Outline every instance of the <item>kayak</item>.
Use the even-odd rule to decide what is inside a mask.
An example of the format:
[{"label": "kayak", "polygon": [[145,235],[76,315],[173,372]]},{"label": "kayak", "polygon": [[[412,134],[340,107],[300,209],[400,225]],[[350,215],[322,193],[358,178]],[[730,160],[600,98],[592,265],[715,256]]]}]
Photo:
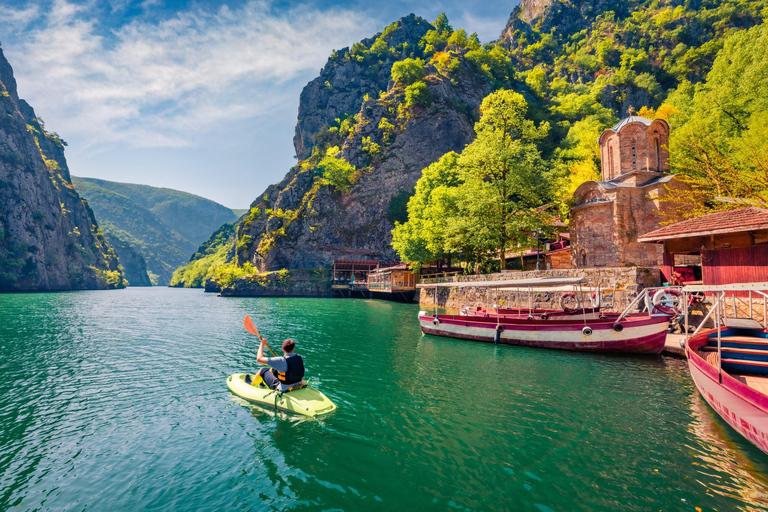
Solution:
[{"label": "kayak", "polygon": [[236,395],[249,401],[268,407],[312,417],[328,413],[336,409],[336,405],[321,392],[309,386],[296,390],[282,393],[271,389],[262,384],[254,386],[245,382],[245,374],[235,374],[229,376],[227,380],[227,387]]}]

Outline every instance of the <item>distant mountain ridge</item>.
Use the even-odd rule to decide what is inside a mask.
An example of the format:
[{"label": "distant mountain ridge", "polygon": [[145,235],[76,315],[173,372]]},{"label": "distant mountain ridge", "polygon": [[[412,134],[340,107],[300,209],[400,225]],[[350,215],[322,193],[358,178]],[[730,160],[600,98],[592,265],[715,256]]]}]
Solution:
[{"label": "distant mountain ridge", "polygon": [[129,282],[132,286],[168,285],[175,268],[186,263],[201,243],[224,224],[234,222],[238,216],[230,209],[213,201],[193,194],[172,189],[116,182],[92,178],[71,177],[75,186],[91,206],[107,238],[113,241]]}]

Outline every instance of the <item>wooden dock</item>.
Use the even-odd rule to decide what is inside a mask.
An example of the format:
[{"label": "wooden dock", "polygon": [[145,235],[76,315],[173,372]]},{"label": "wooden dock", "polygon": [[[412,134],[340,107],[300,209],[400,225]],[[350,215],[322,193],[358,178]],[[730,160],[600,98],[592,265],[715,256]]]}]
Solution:
[{"label": "wooden dock", "polygon": [[661,354],[681,358],[685,358],[685,349],[681,347],[680,343],[684,338],[684,334],[675,334],[669,333],[667,336],[664,350]]}]

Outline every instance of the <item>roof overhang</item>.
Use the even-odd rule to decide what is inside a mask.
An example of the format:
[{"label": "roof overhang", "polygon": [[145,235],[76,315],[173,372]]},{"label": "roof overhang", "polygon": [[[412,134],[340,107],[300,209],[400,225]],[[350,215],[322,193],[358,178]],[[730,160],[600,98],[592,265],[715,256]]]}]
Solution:
[{"label": "roof overhang", "polygon": [[638,242],[662,242],[666,240],[681,239],[704,237],[714,235],[732,234],[739,233],[746,233],[756,231],[768,230],[768,224],[759,225],[751,226],[747,229],[741,228],[728,228],[709,230],[702,230],[689,233],[662,235],[664,236],[642,236],[637,239]]}]

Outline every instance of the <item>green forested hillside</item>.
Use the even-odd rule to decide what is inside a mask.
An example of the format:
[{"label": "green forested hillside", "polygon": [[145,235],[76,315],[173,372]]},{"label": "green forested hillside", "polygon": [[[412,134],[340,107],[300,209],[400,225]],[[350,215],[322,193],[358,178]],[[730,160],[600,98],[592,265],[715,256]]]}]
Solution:
[{"label": "green forested hillside", "polygon": [[[764,191],[768,190],[768,169],[764,157],[768,130],[763,120],[766,87],[765,30],[766,2],[743,0],[677,1],[673,0],[621,1],[524,0],[514,12],[499,42],[506,49],[517,74],[515,88],[527,98],[526,118],[550,125],[549,134],[539,140],[537,150],[523,151],[520,147],[497,166],[496,177],[481,172],[492,160],[470,162],[465,151],[452,168],[443,164],[417,185],[417,195],[409,206],[409,222],[395,227],[394,244],[403,260],[420,263],[452,255],[476,263],[509,243],[533,246],[531,235],[537,228],[546,229],[547,215],[540,215],[545,204],[558,205],[565,221],[574,190],[584,181],[600,179],[597,136],[634,108],[641,116],[665,118],[671,125],[672,170],[695,187],[680,212],[684,216],[698,215],[714,207],[731,207],[743,202],[766,204]],[[476,175],[485,176],[486,185],[500,187],[518,198],[502,217],[483,219],[478,215],[484,195],[474,193],[466,181]],[[524,201],[526,186],[509,183],[519,177],[525,161],[540,154],[544,159],[538,175],[546,178],[539,201]],[[522,145],[526,138],[511,126],[499,130],[489,155],[499,155],[505,148],[501,133]],[[731,202],[709,201],[719,197],[727,197]],[[475,223],[468,229],[468,218]],[[526,206],[529,214],[520,215]]]},{"label": "green forested hillside", "polygon": [[203,243],[216,230],[225,223],[233,222],[239,216],[230,209],[214,201],[186,192],[165,188],[154,187],[146,185],[114,182],[91,178],[74,178],[80,183],[87,181],[126,197],[154,214],[166,225],[180,234],[195,245]]},{"label": "green forested hillside", "polygon": [[[200,243],[206,240],[211,233],[225,223],[233,221],[236,217],[232,211],[212,201],[187,193],[168,189],[85,178],[73,177],[73,183],[82,197],[86,199],[93,210],[104,233],[111,240],[115,240],[115,247],[126,272],[129,283],[134,286],[151,284],[142,276],[142,262],[153,284],[168,285],[175,269],[187,262]],[[127,248],[131,249],[141,257],[137,259]]]},{"label": "green forested hillside", "polygon": [[[392,239],[378,235],[385,216],[397,222],[392,206],[413,194],[415,181],[402,180],[391,188],[393,161],[410,161],[400,168],[401,176],[420,161],[425,174],[408,208],[410,222],[396,223],[394,246],[403,260],[419,263],[451,256],[478,264],[489,263],[494,250],[512,245],[535,245],[532,233],[559,214],[566,223],[574,190],[586,181],[600,178],[597,137],[633,109],[642,116],[663,118],[671,123],[672,171],[686,175],[708,199],[724,196],[736,203],[756,200],[768,182],[762,159],[767,132],[761,113],[766,91],[764,24],[768,2],[760,0],[523,0],[514,10],[499,40],[483,45],[475,36],[452,26],[443,14],[431,24],[413,16],[401,19],[373,37],[333,53],[320,75],[302,91],[295,142],[300,161],[282,181],[254,200],[250,213],[237,224],[234,237],[215,256],[241,268],[251,264],[260,271],[301,267],[343,256],[350,248],[357,254],[386,254]],[[450,117],[457,139],[445,145],[446,135],[433,131],[429,147],[423,126],[439,126]],[[686,208],[687,216],[713,204],[697,196],[700,208]],[[449,148],[419,160],[412,156],[439,147]],[[371,201],[380,196],[392,197],[388,207]],[[490,193],[500,200],[485,205]],[[212,277],[218,262],[207,267]]]}]

